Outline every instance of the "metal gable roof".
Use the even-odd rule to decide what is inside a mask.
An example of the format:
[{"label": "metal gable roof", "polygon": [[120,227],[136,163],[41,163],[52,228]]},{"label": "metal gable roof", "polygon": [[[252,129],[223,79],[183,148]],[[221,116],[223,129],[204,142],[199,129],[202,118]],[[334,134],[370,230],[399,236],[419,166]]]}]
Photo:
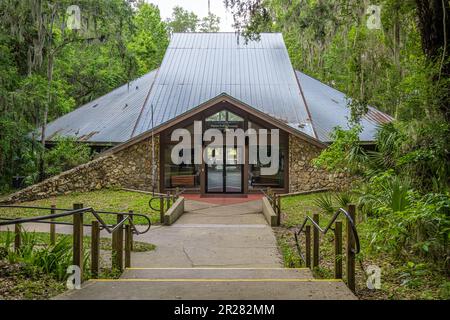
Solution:
[{"label": "metal gable roof", "polygon": [[[348,120],[350,117],[350,110],[348,106],[348,97],[343,93],[303,73],[299,71],[295,71],[303,90],[312,119],[315,130],[320,141],[325,142],[331,142],[330,134],[337,125],[345,129],[349,129]],[[360,141],[374,141],[376,132],[379,125],[393,121],[392,117],[370,106],[368,112],[362,117],[361,122],[363,130],[360,135]]]},{"label": "metal gable roof", "polygon": [[154,126],[164,123],[221,94],[225,93],[311,136],[315,137],[303,99],[281,34],[277,33],[262,33],[260,41],[251,41],[246,44],[243,38],[234,33],[175,33],[172,38],[147,102],[143,109],[135,130],[132,136],[136,136],[152,128],[151,118],[152,106],[154,111]]},{"label": "metal gable roof", "polygon": [[[187,34],[174,34],[161,67],[63,116],[48,124],[47,131],[48,141],[54,140],[57,135],[74,137],[81,141],[96,143],[122,143],[151,129],[151,106],[154,111],[153,127],[160,126],[210,100],[222,94],[226,94],[286,124],[291,127],[323,142],[329,142],[332,129],[337,126],[348,128],[347,119],[350,115],[345,94],[334,89],[321,82],[298,71],[293,71],[281,34],[275,33],[261,35],[261,42],[252,41],[247,44],[233,33],[191,33]],[[377,126],[393,120],[393,118],[369,106],[369,111],[362,119],[363,131],[360,137],[362,141],[373,141]]]},{"label": "metal gable roof", "polygon": [[118,88],[107,94],[91,102],[80,107],[48,124],[46,131],[49,142],[58,136],[69,136],[77,138],[80,141],[84,141],[102,143],[115,143],[127,141],[130,137],[143,104],[156,75],[157,69],[135,80]]}]

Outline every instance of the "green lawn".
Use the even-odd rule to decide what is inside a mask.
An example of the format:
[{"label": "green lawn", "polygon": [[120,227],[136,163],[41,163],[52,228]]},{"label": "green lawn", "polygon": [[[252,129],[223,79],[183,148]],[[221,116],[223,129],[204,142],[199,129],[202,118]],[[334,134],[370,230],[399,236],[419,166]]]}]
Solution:
[{"label": "green lawn", "polygon": [[[26,232],[30,235],[36,239],[36,245],[48,245],[50,242],[50,234],[43,232]],[[157,247],[153,244],[137,241],[133,241],[133,252],[145,252],[154,250]],[[112,250],[112,242],[111,238],[105,238],[101,237],[100,240],[100,249],[103,250],[108,251]],[[0,231],[0,247],[4,245],[8,236],[13,237],[13,232],[10,231],[10,234],[8,235],[8,231]],[[83,245],[86,250],[90,250],[91,244],[91,236],[83,236]],[[56,237],[56,241],[59,241],[65,238],[71,238],[71,235],[57,234]]]},{"label": "green lawn", "polygon": [[[135,213],[147,215],[151,219],[152,223],[159,223],[159,212],[151,210],[148,205],[151,195],[140,193],[120,190],[106,189],[104,190],[95,191],[84,193],[75,193],[39,200],[20,203],[20,205],[28,206],[49,207],[53,204],[60,208],[71,209],[74,203],[81,203],[86,207],[91,207],[98,211],[127,212],[132,209]],[[0,208],[0,217],[14,218],[17,217],[30,217],[34,216],[47,215],[49,211],[44,211],[32,209],[24,209]],[[111,215],[101,215],[107,223],[114,223],[116,218]],[[84,218],[86,224],[96,218],[87,213]],[[57,221],[71,221],[73,217],[63,217]],[[136,223],[141,224],[146,220],[137,218]],[[155,200],[154,206],[159,209],[159,202]]]},{"label": "green lawn", "polygon": [[[357,257],[356,270],[357,296],[362,299],[450,299],[450,284],[449,279],[430,264],[425,264],[418,261],[403,261],[391,256],[376,254],[370,250],[371,235],[369,231],[370,220],[362,217],[357,215],[357,228],[361,243],[361,252]],[[331,215],[320,211],[314,204],[315,199],[319,198],[321,194],[309,194],[282,198],[282,226],[275,229],[278,245],[283,256],[285,267],[304,267],[296,248],[293,233],[296,227],[301,224],[306,216],[317,212],[320,216],[320,224],[323,228],[331,219]],[[320,267],[312,271],[316,278],[334,278],[334,250],[333,233],[331,229],[326,236],[321,235],[320,244]],[[370,264],[382,267],[381,290],[372,291],[366,288],[366,277],[362,266],[366,269]],[[339,220],[343,221],[343,251],[344,255],[346,242],[345,231],[345,222],[342,216]],[[302,251],[305,251],[304,235],[300,238]],[[344,278],[346,269],[344,256],[343,268]],[[338,208],[335,200],[334,205]]]},{"label": "green lawn", "polygon": [[[14,236],[12,232],[1,231],[0,234],[0,300],[33,299],[48,299],[61,293],[66,290],[65,279],[56,277],[54,273],[48,273],[48,270],[53,270],[52,266],[56,263],[62,270],[66,270],[67,265],[71,264],[72,255],[71,250],[71,235],[67,235],[57,234],[56,246],[49,246],[50,241],[50,237],[49,233],[34,232],[27,232],[22,235],[22,247],[23,251],[14,252],[11,243]],[[110,262],[103,257],[101,260],[107,262],[101,262],[100,273],[100,278],[116,278],[120,276],[120,272],[111,269]],[[90,261],[89,257],[91,244],[91,237],[85,236],[83,240],[84,253],[86,264],[86,270],[85,275],[89,278],[89,267]],[[133,252],[143,252],[150,251],[155,249],[155,245],[137,241],[133,241]],[[112,250],[111,238],[100,238],[100,249],[107,252]],[[68,256],[59,256],[61,251],[68,252]],[[53,260],[55,255],[59,258]],[[62,245],[62,249],[56,249]]]}]

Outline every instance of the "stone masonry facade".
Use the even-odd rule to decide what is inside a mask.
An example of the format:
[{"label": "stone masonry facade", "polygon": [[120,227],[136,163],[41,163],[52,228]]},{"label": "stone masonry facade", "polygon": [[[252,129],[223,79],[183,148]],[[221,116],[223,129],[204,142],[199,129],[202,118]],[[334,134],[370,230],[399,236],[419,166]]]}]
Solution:
[{"label": "stone masonry facade", "polygon": [[290,134],[289,137],[289,193],[317,190],[321,189],[342,190],[348,188],[354,179],[347,174],[343,173],[331,173],[321,169],[315,168],[312,163],[312,160],[320,154],[321,148],[318,147]]},{"label": "stone masonry facade", "polygon": [[[107,188],[118,187],[151,191],[152,187],[152,137],[147,139],[116,152],[108,153],[87,163],[74,168],[17,192],[0,202],[10,203],[35,200],[60,195],[68,194],[74,192],[85,192]],[[156,166],[155,185],[157,189],[159,185],[159,136],[155,136],[155,160]]]},{"label": "stone masonry facade", "polygon": [[[107,188],[124,188],[151,191],[152,187],[152,138],[148,138],[142,141],[115,152],[106,153],[105,155],[39,183],[19,191],[0,201],[4,203],[10,203],[28,201],[40,199],[77,192],[85,192]],[[312,164],[312,160],[320,154],[322,149],[290,134],[289,139],[289,192],[298,192],[322,189],[342,190],[348,187],[354,179],[343,173],[332,173],[316,168]],[[159,161],[159,137],[155,135],[155,161],[156,165],[155,186],[159,189],[159,172],[160,168]]]}]

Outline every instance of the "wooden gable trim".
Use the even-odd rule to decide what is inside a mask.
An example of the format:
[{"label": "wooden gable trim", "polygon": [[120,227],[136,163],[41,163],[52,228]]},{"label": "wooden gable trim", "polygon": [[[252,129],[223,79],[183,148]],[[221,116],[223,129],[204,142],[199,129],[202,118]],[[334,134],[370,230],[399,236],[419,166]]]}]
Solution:
[{"label": "wooden gable trim", "polygon": [[169,128],[196,115],[221,102],[227,102],[251,114],[272,125],[285,131],[290,134],[294,135],[305,141],[323,149],[328,146],[317,139],[316,139],[289,126],[281,121],[270,116],[236,99],[224,93],[178,116],[171,120],[156,127],[152,130],[147,131],[133,138],[102,153],[102,155],[114,153],[118,152],[151,137],[152,135],[156,135]]}]

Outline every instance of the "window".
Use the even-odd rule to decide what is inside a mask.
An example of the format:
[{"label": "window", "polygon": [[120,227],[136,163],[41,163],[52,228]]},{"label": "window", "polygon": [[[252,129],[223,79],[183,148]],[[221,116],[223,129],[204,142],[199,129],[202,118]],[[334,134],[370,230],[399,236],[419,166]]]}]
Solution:
[{"label": "window", "polygon": [[[255,189],[259,189],[268,187],[277,188],[283,188],[285,184],[285,177],[286,155],[286,147],[280,144],[279,157],[279,168],[278,172],[274,175],[262,175],[261,168],[270,167],[270,164],[266,165],[262,165],[259,160],[255,163],[249,163],[249,177],[248,184],[249,190]],[[269,157],[271,154],[271,149],[268,145],[268,149]],[[257,148],[258,155],[259,153],[259,145]]]},{"label": "window", "polygon": [[206,119],[207,122],[243,122],[244,120],[243,118],[229,111],[223,110],[211,116]]},{"label": "window", "polygon": [[[172,163],[171,157],[171,153],[174,146],[169,144],[164,151],[164,184],[165,188],[175,188],[177,187],[193,189],[200,187],[200,166],[192,164],[186,164],[176,165]],[[195,150],[191,149],[192,155],[191,154],[193,160]]]}]

